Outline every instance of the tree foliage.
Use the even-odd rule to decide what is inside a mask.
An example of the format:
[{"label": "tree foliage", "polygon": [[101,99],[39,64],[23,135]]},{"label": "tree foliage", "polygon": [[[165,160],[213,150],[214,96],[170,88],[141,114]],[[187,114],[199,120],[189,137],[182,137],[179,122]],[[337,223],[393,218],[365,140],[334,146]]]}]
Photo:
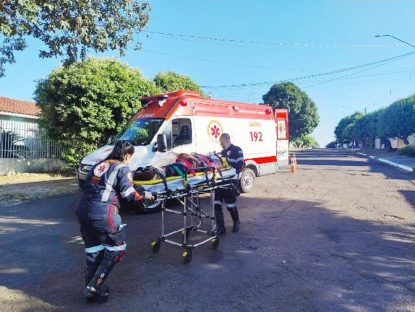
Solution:
[{"label": "tree foliage", "polygon": [[48,135],[65,147],[64,159],[73,165],[79,162],[85,155],[97,147],[106,143],[111,136],[115,135],[125,128],[131,116],[141,108],[140,98],[161,92],[151,80],[145,79],[138,70],[130,68],[125,64],[109,59],[88,59],[83,62],[77,62],[69,66],[57,68],[45,79],[38,82],[35,93],[35,100],[42,110],[40,122],[42,127],[46,130]]},{"label": "tree foliage", "polygon": [[407,98],[400,100],[388,106],[379,117],[379,121],[377,130],[380,137],[386,138],[397,137],[406,140],[409,135],[415,133],[415,95]]},{"label": "tree foliage", "polygon": [[298,138],[294,141],[293,140],[293,145],[298,148],[319,148],[319,144],[318,143],[313,137],[309,135],[305,135],[305,136]]},{"label": "tree foliage", "polygon": [[140,32],[148,24],[150,7],[148,1],[136,0],[88,0],[84,1],[64,0],[49,1],[45,0],[27,0],[23,1],[9,0],[0,1],[0,77],[4,76],[6,63],[15,63],[15,52],[25,49],[27,36],[38,39],[44,43],[45,49],[39,50],[39,57],[46,58],[58,56],[63,58],[67,63],[72,63],[79,59],[84,59],[88,50],[91,49],[96,52],[102,52],[108,50],[116,50],[123,54],[129,42],[133,40],[134,34]]},{"label": "tree foliage", "polygon": [[397,137],[407,141],[408,136],[415,133],[415,95],[410,97],[400,100],[383,109],[364,115],[361,113],[356,113],[341,119],[334,131],[338,142],[342,143],[349,140],[360,142],[366,147],[373,147],[376,138],[385,139]]},{"label": "tree foliage", "polygon": [[336,127],[334,132],[335,132],[336,139],[340,142],[348,141],[352,140],[355,136],[353,126],[357,120],[361,118],[363,114],[359,112],[357,112],[349,116],[347,116],[341,119],[339,123]]},{"label": "tree foliage", "polygon": [[289,108],[289,128],[291,139],[295,140],[311,133],[315,129],[319,122],[319,117],[315,103],[311,100],[307,94],[294,84],[290,82],[283,82],[285,83],[274,84],[270,89],[263,97],[264,103],[272,105],[273,108]]},{"label": "tree foliage", "polygon": [[190,77],[185,75],[181,75],[177,73],[169,71],[170,72],[162,72],[158,73],[154,79],[156,86],[160,88],[164,92],[170,92],[180,90],[188,90],[197,91],[202,94],[202,91],[199,85],[194,82]]}]

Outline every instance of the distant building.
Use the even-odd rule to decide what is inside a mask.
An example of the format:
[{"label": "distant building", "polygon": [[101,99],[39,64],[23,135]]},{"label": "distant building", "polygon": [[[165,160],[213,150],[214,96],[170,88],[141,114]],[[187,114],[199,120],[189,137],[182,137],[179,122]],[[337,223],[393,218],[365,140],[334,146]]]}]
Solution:
[{"label": "distant building", "polygon": [[63,164],[60,160],[62,154],[62,150],[58,144],[48,138],[39,128],[39,118],[41,111],[39,107],[34,102],[18,100],[5,97],[0,97],[0,175],[22,172],[38,172],[59,170]]},{"label": "distant building", "polygon": [[0,97],[0,130],[5,131],[11,131],[15,133],[19,136],[25,139],[31,139],[38,137],[39,131],[38,119],[41,112],[40,108],[33,102],[25,101],[4,97]]}]

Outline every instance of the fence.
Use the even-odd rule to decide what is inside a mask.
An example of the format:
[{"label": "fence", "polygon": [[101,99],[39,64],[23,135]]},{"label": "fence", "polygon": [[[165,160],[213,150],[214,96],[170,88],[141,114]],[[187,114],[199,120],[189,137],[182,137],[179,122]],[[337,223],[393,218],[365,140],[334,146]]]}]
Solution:
[{"label": "fence", "polygon": [[25,121],[20,121],[0,120],[0,158],[19,158],[23,159],[46,158],[61,158],[62,154],[62,148],[55,142],[47,138],[40,130],[37,122]]}]

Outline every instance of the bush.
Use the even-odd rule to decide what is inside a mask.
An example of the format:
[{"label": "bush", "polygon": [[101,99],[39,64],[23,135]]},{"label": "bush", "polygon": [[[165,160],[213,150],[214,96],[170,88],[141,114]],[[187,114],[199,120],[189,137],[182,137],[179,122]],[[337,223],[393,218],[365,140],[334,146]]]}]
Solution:
[{"label": "bush", "polygon": [[194,82],[189,76],[183,75],[173,72],[159,72],[154,79],[154,84],[164,92],[171,92],[181,90],[189,90],[196,91],[203,95],[203,93],[199,85]]},{"label": "bush", "polygon": [[306,135],[299,138],[298,138],[292,142],[294,147],[299,148],[319,148],[319,145],[316,140],[312,137],[308,135]]},{"label": "bush", "polygon": [[35,99],[42,112],[40,122],[42,127],[50,137],[58,142],[64,147],[63,160],[75,167],[83,157],[99,146],[106,144],[109,138],[115,135],[125,128],[129,121],[130,117],[141,109],[140,97],[156,94],[160,92],[153,81],[146,79],[138,70],[131,68],[127,65],[116,60],[108,59],[95,59],[91,58],[83,62],[78,62],[66,67],[60,67],[56,69],[44,80],[39,81],[35,93]]},{"label": "bush", "polygon": [[406,147],[400,148],[398,153],[401,155],[409,156],[411,157],[415,157],[415,145],[407,145]]}]

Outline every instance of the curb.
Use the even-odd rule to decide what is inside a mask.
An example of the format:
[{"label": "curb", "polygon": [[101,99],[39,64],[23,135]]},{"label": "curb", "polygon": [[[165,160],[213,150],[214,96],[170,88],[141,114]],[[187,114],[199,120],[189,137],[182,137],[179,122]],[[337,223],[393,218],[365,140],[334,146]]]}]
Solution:
[{"label": "curb", "polygon": [[357,154],[380,162],[386,164],[403,170],[407,172],[413,172],[415,171],[414,168],[396,163],[383,158],[376,157],[374,156],[370,156],[366,154],[359,152],[357,152]]}]

